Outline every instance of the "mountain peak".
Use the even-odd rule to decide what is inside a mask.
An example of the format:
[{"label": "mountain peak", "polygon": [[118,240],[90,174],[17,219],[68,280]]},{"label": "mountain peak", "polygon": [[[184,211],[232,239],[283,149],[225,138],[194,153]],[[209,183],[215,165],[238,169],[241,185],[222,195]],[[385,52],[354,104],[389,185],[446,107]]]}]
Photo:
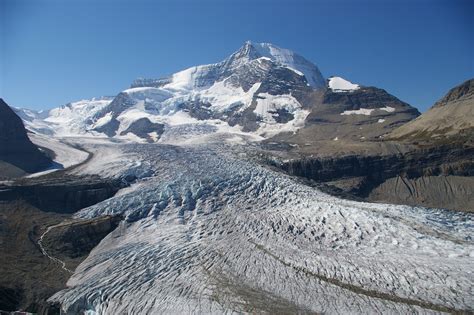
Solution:
[{"label": "mountain peak", "polygon": [[305,76],[309,86],[317,88],[325,87],[325,81],[317,66],[300,55],[288,49],[282,48],[271,43],[258,43],[247,40],[241,48],[231,55],[226,61],[226,65],[232,68],[235,68],[252,60],[263,58],[267,58],[280,65],[288,68],[300,74]]},{"label": "mountain peak", "polygon": [[474,99],[474,78],[469,80],[468,80],[457,86],[449,90],[447,94],[440,100],[433,105],[433,107],[439,107],[444,106],[451,103],[463,100]]}]

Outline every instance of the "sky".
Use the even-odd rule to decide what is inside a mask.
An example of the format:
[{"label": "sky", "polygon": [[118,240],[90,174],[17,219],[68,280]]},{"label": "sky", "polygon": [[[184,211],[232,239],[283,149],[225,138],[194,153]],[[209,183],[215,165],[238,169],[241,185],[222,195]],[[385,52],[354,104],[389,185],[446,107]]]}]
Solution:
[{"label": "sky", "polygon": [[382,88],[406,102],[424,111],[453,87],[474,76],[474,41],[472,35],[474,28],[474,1],[448,0],[330,0],[175,0],[159,1],[141,0],[0,0],[0,95],[9,105],[35,109],[48,109],[78,100],[101,96],[112,96],[127,88],[134,79],[140,77],[162,77],[191,66],[221,61],[249,40],[256,42],[269,42],[281,47],[291,49],[317,65],[325,77],[337,75],[359,84]]}]

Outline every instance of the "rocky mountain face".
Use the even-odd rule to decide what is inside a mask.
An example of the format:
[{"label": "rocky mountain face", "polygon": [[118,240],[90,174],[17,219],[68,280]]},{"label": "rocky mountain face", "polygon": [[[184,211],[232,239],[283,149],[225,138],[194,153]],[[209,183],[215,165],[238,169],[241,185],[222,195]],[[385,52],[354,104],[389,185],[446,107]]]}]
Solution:
[{"label": "rocky mountain face", "polygon": [[8,177],[18,172],[18,170],[26,172],[31,173],[47,167],[52,163],[50,159],[45,156],[29,139],[21,118],[17,116],[13,110],[0,98],[0,169],[2,170],[0,177]]},{"label": "rocky mountain face", "polygon": [[[328,140],[332,140],[329,145],[337,148],[341,141],[361,142],[380,139],[395,128],[415,118],[420,114],[417,109],[391,95],[384,90],[374,87],[366,87],[353,84],[341,78],[333,77],[328,80],[328,88],[321,91],[315,91],[307,95],[303,102],[308,105],[310,111],[305,121],[305,125],[294,133],[288,134],[278,134],[267,142],[274,141],[295,144],[300,147],[315,147],[317,142]],[[342,89],[334,85],[334,81],[343,82],[351,88]]]},{"label": "rocky mountain face", "polygon": [[425,113],[411,122],[399,127],[390,134],[391,138],[407,141],[414,141],[432,143],[447,140],[451,142],[457,139],[463,142],[467,141],[472,143],[474,136],[474,79],[470,79],[459,85],[451,89],[442,99],[437,102]]}]

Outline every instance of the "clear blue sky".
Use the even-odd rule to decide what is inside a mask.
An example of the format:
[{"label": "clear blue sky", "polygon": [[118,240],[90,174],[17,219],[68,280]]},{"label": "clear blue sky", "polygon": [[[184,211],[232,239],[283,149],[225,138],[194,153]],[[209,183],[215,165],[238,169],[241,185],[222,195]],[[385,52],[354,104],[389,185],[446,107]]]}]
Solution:
[{"label": "clear blue sky", "polygon": [[474,1],[402,0],[334,0],[330,1],[276,0],[220,0],[151,1],[139,0],[54,0],[0,0],[0,95],[11,105],[38,109],[55,107],[71,101],[103,95],[114,95],[127,87],[135,77],[160,77],[194,65],[218,62],[240,47],[244,41],[269,42],[296,51],[315,63],[325,76],[338,75],[360,84],[380,87],[424,111],[453,86],[474,76]]}]

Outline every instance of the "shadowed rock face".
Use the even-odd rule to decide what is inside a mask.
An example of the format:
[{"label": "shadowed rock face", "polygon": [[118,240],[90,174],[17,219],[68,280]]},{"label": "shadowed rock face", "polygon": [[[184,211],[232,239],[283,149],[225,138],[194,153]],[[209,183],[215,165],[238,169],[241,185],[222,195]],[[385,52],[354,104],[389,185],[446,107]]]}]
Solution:
[{"label": "shadowed rock face", "polygon": [[[47,167],[51,164],[51,160],[44,155],[29,139],[21,119],[13,111],[1,98],[0,100],[0,160],[4,162],[8,163],[29,173],[37,171]],[[0,174],[2,178],[4,174]]]},{"label": "shadowed rock face", "polygon": [[24,183],[17,183],[10,185],[0,185],[0,201],[13,201],[22,199],[39,209],[46,212],[71,213],[111,197],[120,189],[121,183],[114,181],[106,181],[99,178],[91,177],[76,177],[70,176],[66,179],[56,178],[31,181]]}]

